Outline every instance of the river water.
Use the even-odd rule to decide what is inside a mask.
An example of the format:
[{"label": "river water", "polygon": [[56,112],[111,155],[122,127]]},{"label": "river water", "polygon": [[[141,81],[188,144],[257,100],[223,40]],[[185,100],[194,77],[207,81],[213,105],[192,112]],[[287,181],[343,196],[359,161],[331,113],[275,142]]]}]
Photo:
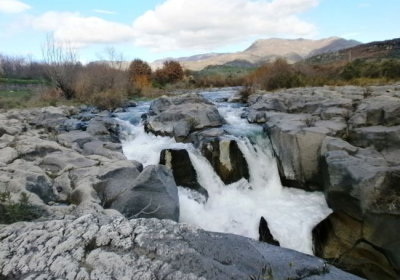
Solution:
[{"label": "river water", "polygon": [[206,159],[191,144],[177,143],[173,138],[157,136],[145,133],[143,125],[140,120],[142,114],[148,112],[150,102],[139,102],[138,106],[118,115],[127,134],[123,143],[123,150],[128,159],[139,161],[145,166],[159,164],[160,154],[163,149],[187,149],[192,163],[198,175],[198,182],[210,193],[207,201],[196,192],[179,186],[180,212],[180,222],[197,225],[206,230],[218,232],[231,233],[257,239],[259,222],[262,215],[268,222],[270,231],[283,247],[295,250],[312,255],[312,237],[311,232],[315,225],[327,217],[331,212],[327,205],[323,194],[318,192],[307,192],[296,189],[283,187],[280,181],[276,161],[272,155],[269,142],[261,126],[248,123],[246,119],[240,117],[244,108],[242,104],[219,102],[235,94],[234,89],[200,93],[205,97],[216,104],[220,113],[228,123],[223,128],[236,141],[248,164],[250,175],[249,181],[243,179],[238,182],[228,185],[224,184]]}]

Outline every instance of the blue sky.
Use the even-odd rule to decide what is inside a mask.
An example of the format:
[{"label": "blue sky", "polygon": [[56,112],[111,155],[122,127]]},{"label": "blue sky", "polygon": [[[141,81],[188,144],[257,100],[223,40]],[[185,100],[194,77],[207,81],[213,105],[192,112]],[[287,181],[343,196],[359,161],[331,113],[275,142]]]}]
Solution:
[{"label": "blue sky", "polygon": [[0,0],[0,53],[16,55],[32,54],[35,59],[41,59],[41,49],[47,34],[53,34],[57,40],[67,40],[78,49],[81,60],[85,62],[97,59],[104,49],[111,46],[123,53],[126,59],[142,58],[150,62],[158,58],[184,56],[207,52],[232,52],[244,50],[256,39],[276,37],[281,38],[306,38],[317,39],[335,36],[367,42],[390,39],[400,37],[398,29],[400,25],[400,1],[396,0],[240,0],[117,0],[110,1],[77,0]]}]

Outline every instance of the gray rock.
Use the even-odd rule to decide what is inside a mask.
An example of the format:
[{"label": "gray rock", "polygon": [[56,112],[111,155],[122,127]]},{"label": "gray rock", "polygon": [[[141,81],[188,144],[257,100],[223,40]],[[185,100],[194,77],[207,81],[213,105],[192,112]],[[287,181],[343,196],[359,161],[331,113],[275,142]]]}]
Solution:
[{"label": "gray rock", "polygon": [[123,160],[127,158],[123,155],[121,146],[120,144],[101,142],[103,141],[96,141],[96,140],[84,144],[82,148],[82,150],[83,154],[88,155],[99,155],[110,159],[114,159]]},{"label": "gray rock", "polygon": [[64,151],[62,152],[57,152],[51,153],[44,157],[41,166],[46,171],[54,173],[63,173],[68,170],[82,168],[90,167],[94,166],[98,164],[98,162],[87,158],[75,152],[71,151]]},{"label": "gray rock", "polygon": [[179,186],[185,187],[196,191],[208,198],[208,193],[206,189],[199,184],[197,178],[197,174],[192,164],[190,159],[189,154],[186,149],[167,149],[162,151],[160,155],[160,164],[163,165],[172,170],[175,182]]},{"label": "gray rock", "polygon": [[223,182],[226,184],[230,184],[238,181],[242,179],[242,178],[249,179],[249,170],[247,162],[236,141],[228,138],[219,137],[221,138],[205,139],[201,144],[200,150],[203,155],[210,163]]},{"label": "gray rock", "polygon": [[45,140],[37,137],[24,136],[20,136],[16,142],[15,147],[20,157],[29,160],[35,160],[39,158],[44,157],[48,154],[55,152],[66,151],[66,149],[54,141]]},{"label": "gray rock", "polygon": [[119,196],[124,196],[126,192],[134,186],[135,179],[139,176],[140,172],[138,169],[137,163],[130,161],[125,160],[121,161],[115,162],[112,165],[100,167],[98,172],[97,177],[100,181],[99,183],[95,184],[94,188],[98,193],[104,207],[104,208],[108,208]]},{"label": "gray rock", "polygon": [[350,123],[353,127],[376,126],[382,125],[385,126],[393,126],[400,125],[400,100],[399,98],[383,96],[378,96],[380,97],[375,97],[366,99],[361,102],[350,121]]},{"label": "gray rock", "polygon": [[69,279],[73,280],[106,279],[130,279],[209,280],[257,279],[264,278],[285,279],[311,279],[340,280],[361,279],[341,271],[317,258],[234,235],[214,233],[209,233],[194,227],[169,221],[160,221],[153,219],[139,219],[129,221],[121,217],[111,218],[95,214],[83,216],[75,220],[70,219],[33,223],[20,223],[1,229],[0,236],[2,243],[0,247],[0,277],[8,279]]},{"label": "gray rock", "polygon": [[80,152],[83,147],[84,144],[92,141],[93,140],[93,136],[86,132],[82,131],[70,131],[72,132],[61,133],[57,135],[57,141],[62,145],[68,148],[72,148]]},{"label": "gray rock", "polygon": [[156,115],[150,116],[147,121],[146,130],[156,134],[163,135],[174,136],[179,141],[183,141],[189,134],[189,133],[194,131],[212,127],[220,127],[224,122],[215,106],[211,104],[202,97],[196,95],[190,96],[191,95],[183,97],[161,98],[152,102],[151,108],[151,113]]},{"label": "gray rock", "polygon": [[82,121],[75,119],[68,119],[66,120],[65,120],[63,125],[65,130],[67,131],[80,130],[84,127]]},{"label": "gray rock", "polygon": [[165,219],[177,221],[179,220],[179,204],[178,191],[171,171],[167,167],[160,165],[155,166],[150,166],[146,167],[136,180],[132,186],[121,195],[117,197],[111,205],[110,208],[117,210],[127,217],[139,217]]},{"label": "gray rock", "polygon": [[16,150],[12,148],[8,147],[7,148],[1,149],[0,150],[0,163],[8,164],[12,162],[17,158],[18,158],[18,154]]},{"label": "gray rock", "polygon": [[71,181],[69,177],[69,173],[67,172],[61,175],[54,180],[53,189],[53,193],[59,198],[55,199],[59,202],[68,202],[71,194],[73,190],[71,185]]},{"label": "gray rock", "polygon": [[0,137],[0,149],[6,148],[11,143],[14,141],[15,137],[7,134],[2,134],[4,135]]},{"label": "gray rock", "polygon": [[17,192],[21,191],[26,190],[38,196],[43,202],[47,203],[51,201],[57,201],[57,196],[53,192],[53,184],[52,180],[48,177],[42,169],[29,162],[22,160],[16,160],[11,164],[7,166],[6,170],[12,173],[12,178],[8,185],[8,186],[12,192]]},{"label": "gray rock", "polygon": [[319,128],[296,128],[296,123],[292,122],[285,127],[285,123],[270,127],[266,124],[265,128],[270,139],[273,151],[277,160],[279,170],[283,185],[288,186],[306,189],[316,189],[321,190],[320,163],[320,151],[323,141],[327,135],[327,131]]},{"label": "gray rock", "polygon": [[364,148],[373,147],[379,152],[400,149],[400,126],[387,127],[381,126],[369,126],[371,127],[366,127],[355,129],[350,132],[350,141],[353,145]]}]

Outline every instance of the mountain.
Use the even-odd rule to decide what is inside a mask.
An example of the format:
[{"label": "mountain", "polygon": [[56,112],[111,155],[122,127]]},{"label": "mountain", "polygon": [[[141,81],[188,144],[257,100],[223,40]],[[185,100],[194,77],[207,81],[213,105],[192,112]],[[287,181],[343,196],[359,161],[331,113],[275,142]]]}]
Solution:
[{"label": "mountain", "polygon": [[400,59],[400,38],[395,39],[382,41],[373,42],[356,46],[351,48],[339,50],[331,52],[327,52],[322,54],[315,55],[305,60],[306,63],[316,65],[343,63],[352,60],[358,59],[367,60],[396,59]]},{"label": "mountain", "polygon": [[[297,39],[280,39],[276,38],[257,40],[248,48],[241,52],[220,54],[218,53],[203,54],[199,55],[174,59],[180,62],[186,68],[192,70],[200,70],[211,65],[230,65],[238,63],[253,66],[257,66],[263,63],[273,61],[279,58],[284,58],[293,63],[318,54],[329,52],[335,52],[339,50],[356,46],[362,43],[352,40],[348,40],[337,37],[332,37],[319,40]],[[152,63],[152,68],[157,68],[161,66],[164,61],[169,59],[158,60]]]}]

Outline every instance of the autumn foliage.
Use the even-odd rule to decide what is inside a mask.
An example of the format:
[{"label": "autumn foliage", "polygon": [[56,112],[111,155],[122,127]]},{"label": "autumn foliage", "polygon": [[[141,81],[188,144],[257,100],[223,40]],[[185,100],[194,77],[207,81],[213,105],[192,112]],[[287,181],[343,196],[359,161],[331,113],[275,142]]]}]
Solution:
[{"label": "autumn foliage", "polygon": [[129,74],[130,80],[136,87],[141,88],[147,87],[150,85],[151,81],[152,71],[150,65],[146,62],[142,60],[138,59],[136,59],[131,62],[129,69]]},{"label": "autumn foliage", "polygon": [[182,67],[179,63],[180,62],[173,61],[169,60],[171,61],[165,61],[162,68],[158,69],[154,72],[153,79],[155,83],[161,86],[163,86],[169,83],[175,83],[184,79],[184,71]]}]

